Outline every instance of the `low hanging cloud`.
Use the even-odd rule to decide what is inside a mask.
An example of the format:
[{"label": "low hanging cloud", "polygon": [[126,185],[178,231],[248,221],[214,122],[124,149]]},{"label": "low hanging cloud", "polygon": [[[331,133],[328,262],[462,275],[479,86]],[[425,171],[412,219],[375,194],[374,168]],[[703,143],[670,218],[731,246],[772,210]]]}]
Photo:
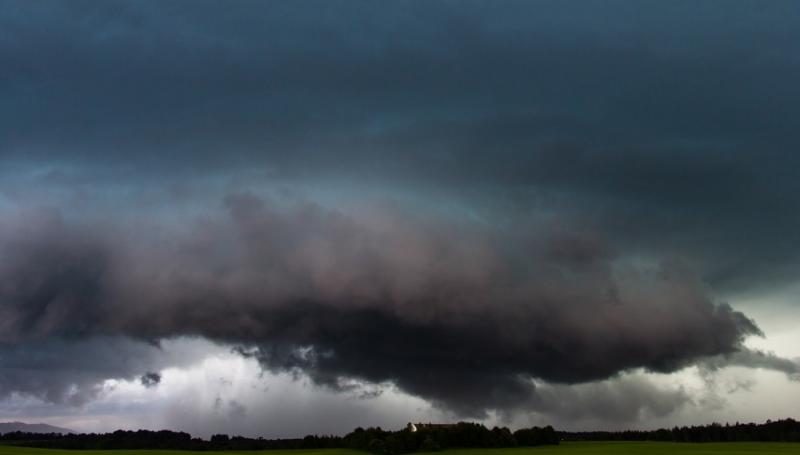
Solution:
[{"label": "low hanging cloud", "polygon": [[[0,226],[0,249],[7,260],[0,264],[0,342],[4,348],[64,339],[91,340],[100,337],[120,337],[153,345],[178,337],[199,337],[233,347],[272,370],[302,372],[317,382],[337,389],[350,378],[375,383],[391,382],[404,391],[464,416],[483,416],[486,410],[537,404],[533,379],[567,385],[602,380],[635,368],[668,373],[708,357],[740,353],[744,339],[761,331],[743,314],[711,300],[705,287],[689,269],[672,260],[644,266],[615,253],[599,233],[570,222],[534,222],[501,228],[408,211],[398,204],[386,204],[350,213],[309,203],[283,204],[244,192],[225,196],[221,210],[185,220],[127,225],[108,222],[81,225],[55,209],[6,218]],[[36,392],[21,377],[5,378],[4,390]]]},{"label": "low hanging cloud", "polygon": [[688,392],[681,387],[661,387],[642,376],[630,375],[609,380],[573,386],[543,384],[537,388],[535,402],[530,406],[538,411],[566,422],[589,418],[597,419],[608,424],[636,421],[663,417],[672,413],[683,407],[692,405],[692,398]]},{"label": "low hanging cloud", "polygon": [[740,366],[750,368],[758,368],[782,372],[786,374],[787,378],[794,381],[800,381],[800,358],[790,359],[778,356],[773,353],[754,349],[742,349],[732,353],[714,357],[704,360],[701,365],[711,371],[715,371],[727,366]]},{"label": "low hanging cloud", "polygon": [[[145,369],[158,370],[170,367],[185,367],[196,363],[206,357],[226,350],[203,341],[194,339],[175,339],[162,342],[160,347],[121,336],[65,337],[57,336],[40,336],[36,339],[13,343],[6,341],[0,344],[0,400],[7,399],[15,393],[35,397],[46,402],[74,406],[81,406],[97,398],[104,390],[104,380],[115,378],[134,378]],[[149,381],[156,378],[148,375]]]}]

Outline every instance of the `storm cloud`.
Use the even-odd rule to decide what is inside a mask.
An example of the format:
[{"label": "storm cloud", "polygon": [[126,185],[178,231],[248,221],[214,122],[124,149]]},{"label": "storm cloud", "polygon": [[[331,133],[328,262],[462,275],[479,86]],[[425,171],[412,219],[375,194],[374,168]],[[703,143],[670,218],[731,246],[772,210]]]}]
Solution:
[{"label": "storm cloud", "polygon": [[33,1],[0,0],[0,398],[22,393],[59,403],[85,404],[95,398],[104,380],[116,377],[155,385],[164,367],[195,364],[203,355],[187,347],[182,357],[165,348],[188,338],[207,349],[231,349],[276,373],[298,374],[334,391],[346,391],[355,382],[397,388],[459,415],[482,417],[489,411],[540,410],[565,419],[608,411],[608,421],[664,416],[693,400],[684,389],[662,389],[624,376],[628,371],[673,372],[695,364],[713,371],[731,365],[770,369],[797,378],[797,361],[744,346],[750,336],[767,336],[735,301],[792,286],[800,269],[800,199],[797,122],[800,117],[800,33],[797,2],[715,1],[583,1],[410,1],[379,4],[359,1]]},{"label": "storm cloud", "polygon": [[500,230],[464,221],[414,214],[392,204],[350,214],[309,203],[282,207],[246,193],[226,196],[219,211],[173,228],[121,226],[112,223],[79,227],[53,211],[4,223],[1,250],[10,259],[2,268],[4,343],[20,343],[40,339],[120,336],[155,344],[167,338],[197,336],[238,347],[273,370],[300,370],[316,381],[336,387],[339,381],[354,378],[377,383],[390,381],[403,390],[466,415],[481,415],[485,409],[506,408],[531,399],[534,378],[561,383],[577,383],[603,379],[634,368],[670,373],[704,357],[738,352],[747,336],[760,333],[753,321],[726,305],[713,302],[697,276],[677,262],[664,262],[641,267],[613,254],[604,241],[581,227],[558,224],[511,226]]}]

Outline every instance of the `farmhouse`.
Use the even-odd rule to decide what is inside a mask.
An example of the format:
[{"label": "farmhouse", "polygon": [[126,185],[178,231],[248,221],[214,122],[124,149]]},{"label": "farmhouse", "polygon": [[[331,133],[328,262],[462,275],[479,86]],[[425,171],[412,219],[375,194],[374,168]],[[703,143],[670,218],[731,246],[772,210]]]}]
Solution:
[{"label": "farmhouse", "polygon": [[420,430],[424,430],[443,429],[452,428],[456,427],[456,424],[446,424],[424,423],[416,423],[416,424],[409,422],[406,429],[411,432],[416,432]]}]

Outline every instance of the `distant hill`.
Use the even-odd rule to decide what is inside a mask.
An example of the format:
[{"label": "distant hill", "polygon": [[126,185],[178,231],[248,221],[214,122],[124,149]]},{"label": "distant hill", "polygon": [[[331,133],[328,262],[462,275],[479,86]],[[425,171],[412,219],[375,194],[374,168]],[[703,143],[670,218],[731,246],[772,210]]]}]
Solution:
[{"label": "distant hill", "polygon": [[21,422],[0,422],[0,434],[18,431],[32,433],[76,433],[69,429],[59,427],[47,424],[41,423],[30,424]]}]

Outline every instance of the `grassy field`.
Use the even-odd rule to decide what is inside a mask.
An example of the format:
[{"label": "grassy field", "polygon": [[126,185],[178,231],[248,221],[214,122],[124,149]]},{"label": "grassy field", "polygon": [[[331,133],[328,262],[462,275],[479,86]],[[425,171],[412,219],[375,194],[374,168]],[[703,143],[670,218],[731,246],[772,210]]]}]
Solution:
[{"label": "grassy field", "polygon": [[547,446],[532,448],[495,449],[472,449],[452,450],[440,452],[455,455],[583,455],[621,454],[626,455],[650,454],[655,455],[667,454],[698,455],[728,454],[732,455],[779,454],[791,454],[800,455],[800,443],[717,443],[699,444],[677,443],[642,442],[575,442],[563,443],[558,446]]},{"label": "grassy field", "polygon": [[[649,454],[656,455],[666,454],[699,455],[728,454],[732,455],[779,454],[800,454],[800,443],[717,443],[693,444],[643,442],[587,442],[583,443],[564,443],[558,446],[550,446],[531,448],[493,449],[459,449],[432,453],[438,455],[582,455],[620,454],[627,455]],[[345,449],[267,451],[262,452],[254,451],[200,452],[141,450],[65,451],[66,450],[28,448],[0,445],[0,455],[69,455],[87,451],[90,455],[254,455],[258,454],[269,455],[365,455],[361,452]]]}]

